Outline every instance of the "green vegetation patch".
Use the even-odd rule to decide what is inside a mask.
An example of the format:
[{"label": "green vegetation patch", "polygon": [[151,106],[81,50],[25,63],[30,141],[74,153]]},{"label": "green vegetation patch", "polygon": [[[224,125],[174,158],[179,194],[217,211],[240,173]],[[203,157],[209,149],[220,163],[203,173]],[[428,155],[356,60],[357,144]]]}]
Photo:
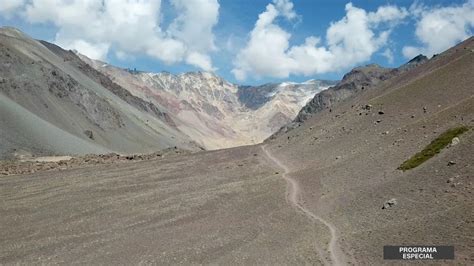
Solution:
[{"label": "green vegetation patch", "polygon": [[397,169],[405,171],[414,168],[418,166],[432,157],[438,153],[449,144],[450,144],[453,138],[460,135],[465,132],[469,130],[469,128],[465,126],[461,126],[453,128],[446,131],[440,135],[435,139],[420,152],[417,153],[409,159],[402,163]]}]

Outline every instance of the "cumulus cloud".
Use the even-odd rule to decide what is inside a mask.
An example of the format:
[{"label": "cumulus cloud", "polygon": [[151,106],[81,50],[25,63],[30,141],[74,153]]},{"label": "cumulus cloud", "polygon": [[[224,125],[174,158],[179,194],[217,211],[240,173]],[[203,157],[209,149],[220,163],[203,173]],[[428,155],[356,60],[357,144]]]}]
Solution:
[{"label": "cumulus cloud", "polygon": [[[17,13],[31,23],[53,23],[58,29],[54,42],[68,49],[74,49],[94,59],[104,59],[112,48],[116,48],[116,53],[121,58],[127,58],[129,54],[144,53],[166,63],[172,63],[185,62],[206,70],[213,70],[211,59],[209,53],[215,50],[213,28],[217,24],[219,5],[217,0],[170,0],[179,15],[171,22],[169,27],[165,29],[160,25],[161,19],[161,0],[30,0],[28,1],[11,1],[20,3],[13,7]],[[5,15],[5,11],[0,13]]]},{"label": "cumulus cloud", "polygon": [[389,64],[393,64],[394,60],[394,58],[393,51],[390,49],[388,48],[384,50],[381,54],[381,55],[385,57],[389,63]]},{"label": "cumulus cloud", "polygon": [[417,19],[415,35],[422,45],[419,46],[405,46],[402,50],[404,57],[411,58],[421,53],[431,56],[435,53],[439,53],[472,35],[474,26],[474,0],[470,0],[463,4],[455,6],[429,8],[423,5],[415,4],[411,7],[411,11]]},{"label": "cumulus cloud", "polygon": [[2,15],[8,18],[9,18],[20,8],[24,5],[25,0],[2,0],[2,2],[0,5],[0,15]]},{"label": "cumulus cloud", "polygon": [[[309,75],[336,71],[369,60],[372,54],[384,46],[393,27],[406,17],[409,13],[406,9],[388,5],[380,7],[374,12],[368,12],[349,3],[345,7],[346,15],[341,20],[331,23],[326,33],[326,43],[324,44],[320,37],[308,36],[303,44],[290,46],[291,34],[276,24],[276,17],[291,19],[297,16],[293,8],[293,4],[288,0],[275,0],[266,6],[266,10],[260,14],[253,30],[251,31],[247,45],[240,51],[234,61],[233,73],[238,80],[245,80],[249,74],[258,77],[265,76],[285,78],[292,74],[299,75]],[[385,25],[385,30],[380,28]]]}]

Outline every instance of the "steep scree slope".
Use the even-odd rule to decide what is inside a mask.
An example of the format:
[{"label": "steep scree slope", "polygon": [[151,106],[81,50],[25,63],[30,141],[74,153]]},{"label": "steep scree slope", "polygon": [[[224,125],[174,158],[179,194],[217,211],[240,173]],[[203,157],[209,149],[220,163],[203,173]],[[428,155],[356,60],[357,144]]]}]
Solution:
[{"label": "steep scree slope", "polygon": [[238,86],[228,82],[212,73],[204,72],[193,72],[174,75],[167,72],[151,73],[132,71],[115,67],[100,61],[92,60],[82,55],[79,55],[83,61],[102,73],[137,97],[153,103],[168,114],[176,124],[177,128],[207,149],[214,149],[259,143],[276,131],[282,126],[292,121],[300,109],[317,93],[329,87],[335,82],[313,80],[303,83],[292,83],[270,84],[255,87],[249,86]]},{"label": "steep scree slope", "polygon": [[[301,190],[301,201],[307,209],[335,226],[338,237],[338,245],[345,251],[347,259],[363,265],[380,265],[386,263],[382,259],[381,250],[384,245],[411,245],[416,244],[439,245],[455,245],[456,261],[445,261],[454,265],[468,265],[472,259],[472,243],[473,199],[474,152],[474,37],[471,38],[422,64],[378,83],[369,90],[365,90],[331,107],[317,112],[307,119],[298,127],[267,141],[266,149],[279,160],[285,162],[289,169],[288,175],[300,185]],[[464,124],[472,129],[459,137],[459,144],[444,149],[438,154],[414,169],[403,171],[397,169],[403,162],[421,150],[444,131]],[[396,198],[397,205],[383,209],[384,202]]]},{"label": "steep scree slope", "polygon": [[197,147],[190,138],[180,132],[167,119],[165,114],[160,111],[152,104],[135,97],[109,80],[97,71],[93,72],[85,68],[86,65],[73,54],[53,45],[46,46],[13,28],[0,28],[0,121],[0,158],[10,157],[19,153],[50,154],[74,154],[101,153],[113,151],[125,153],[135,153],[150,152],[169,147],[178,146],[187,149],[196,149]]}]

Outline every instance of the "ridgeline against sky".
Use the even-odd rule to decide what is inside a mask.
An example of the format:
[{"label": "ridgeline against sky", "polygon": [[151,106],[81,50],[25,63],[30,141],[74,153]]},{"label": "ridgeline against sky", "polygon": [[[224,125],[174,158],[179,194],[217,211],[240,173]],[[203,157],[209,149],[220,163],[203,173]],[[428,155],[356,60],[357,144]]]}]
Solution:
[{"label": "ridgeline against sky", "polygon": [[333,1],[329,2],[277,0],[260,1],[200,0],[113,0],[98,1],[76,0],[3,0],[0,9],[0,25],[8,25],[16,27],[36,38],[50,41],[65,48],[76,50],[90,58],[103,60],[118,66],[156,72],[166,70],[175,73],[193,70],[213,71],[230,81],[241,83],[258,83],[283,80],[302,81],[311,78],[338,79],[352,67],[369,62],[390,66],[396,66],[421,53],[431,56],[444,50],[471,35],[474,24],[474,1],[399,1],[389,4],[372,1]]}]

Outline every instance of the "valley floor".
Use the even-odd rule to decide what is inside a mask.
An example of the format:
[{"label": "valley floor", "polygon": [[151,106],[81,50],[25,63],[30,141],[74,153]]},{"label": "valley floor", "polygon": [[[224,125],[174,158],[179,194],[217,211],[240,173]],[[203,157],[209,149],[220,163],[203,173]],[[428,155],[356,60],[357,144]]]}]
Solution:
[{"label": "valley floor", "polygon": [[330,232],[324,224],[312,220],[297,211],[285,201],[285,182],[279,169],[259,146],[249,146],[240,148],[186,155],[165,159],[115,165],[109,164],[57,172],[40,172],[36,174],[4,177],[0,178],[0,229],[2,233],[0,240],[0,264],[32,263],[125,264],[152,263],[163,264],[187,263],[252,264],[322,264],[332,260],[325,247],[331,240]]}]

